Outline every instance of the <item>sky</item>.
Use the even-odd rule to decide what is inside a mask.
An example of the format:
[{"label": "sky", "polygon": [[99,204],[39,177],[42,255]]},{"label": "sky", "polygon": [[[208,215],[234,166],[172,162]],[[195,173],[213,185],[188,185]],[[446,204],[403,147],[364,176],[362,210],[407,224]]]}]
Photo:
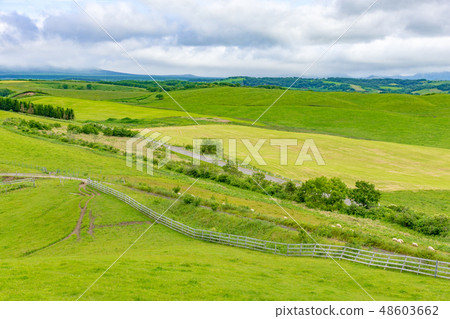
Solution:
[{"label": "sky", "polygon": [[[316,1],[270,0],[138,0],[118,1],[76,0],[79,6],[72,0],[0,0],[0,69],[43,69],[48,68],[103,69],[129,73],[172,74],[192,74],[204,76],[299,76],[304,73],[304,77],[348,76],[364,77],[368,76],[411,75],[417,73],[450,71],[450,0],[378,0],[365,15],[360,16],[375,0],[320,0]],[[335,45],[331,45],[345,32]],[[117,43],[110,38],[107,31]]]}]

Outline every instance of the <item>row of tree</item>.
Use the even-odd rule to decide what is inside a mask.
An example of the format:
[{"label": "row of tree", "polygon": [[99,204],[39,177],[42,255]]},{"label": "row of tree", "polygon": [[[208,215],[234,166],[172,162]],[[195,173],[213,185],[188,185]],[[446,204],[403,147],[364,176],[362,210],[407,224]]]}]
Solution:
[{"label": "row of tree", "polygon": [[73,120],[75,117],[74,110],[70,108],[54,107],[56,106],[51,105],[35,104],[30,102],[24,101],[20,101],[16,99],[6,98],[0,98],[0,110],[11,111],[31,114],[54,118],[60,119]]}]

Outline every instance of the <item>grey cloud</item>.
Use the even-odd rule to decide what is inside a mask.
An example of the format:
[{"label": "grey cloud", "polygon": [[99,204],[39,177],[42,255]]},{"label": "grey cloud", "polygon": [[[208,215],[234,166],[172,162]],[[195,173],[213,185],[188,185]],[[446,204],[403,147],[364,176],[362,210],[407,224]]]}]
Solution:
[{"label": "grey cloud", "polygon": [[15,12],[9,13],[0,13],[0,23],[1,23],[7,26],[5,31],[0,33],[0,39],[3,41],[19,43],[21,39],[28,40],[35,38],[38,34],[38,29],[35,23],[28,17],[24,15]]},{"label": "grey cloud", "polygon": [[[151,73],[192,73],[216,76],[238,74],[261,75],[298,75],[336,39],[372,1],[347,0],[314,2],[301,5],[296,3],[271,0],[218,0],[207,2],[192,0],[148,0],[146,6],[132,1],[124,3],[87,1],[86,8],[129,52],[147,67]],[[428,68],[450,68],[449,62],[445,59],[450,53],[449,28],[450,2],[434,0],[430,1],[403,0],[397,1],[380,0],[314,67],[308,75],[345,74],[413,73],[415,69],[424,71]],[[103,68],[129,72],[141,72],[123,54],[101,29],[79,10],[65,8],[64,10],[48,12],[41,16],[42,23],[37,24],[30,17],[16,13],[0,13],[0,63],[19,64]],[[28,50],[20,49],[26,43]]]}]

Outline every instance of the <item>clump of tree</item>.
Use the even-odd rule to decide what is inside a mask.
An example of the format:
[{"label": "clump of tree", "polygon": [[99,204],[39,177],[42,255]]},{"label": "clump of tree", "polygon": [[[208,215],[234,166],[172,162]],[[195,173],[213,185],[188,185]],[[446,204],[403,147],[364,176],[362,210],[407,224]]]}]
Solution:
[{"label": "clump of tree", "polygon": [[118,127],[110,128],[112,127],[104,127],[102,131],[103,131],[103,134],[107,136],[126,137],[132,137],[136,135],[138,133],[135,131],[124,128]]},{"label": "clump of tree", "polygon": [[[304,203],[307,207],[331,211],[337,211],[343,214],[373,219],[382,220],[400,225],[427,235],[447,236],[450,226],[450,219],[445,215],[430,216],[399,206],[378,206],[381,198],[381,192],[376,189],[374,185],[365,181],[357,181],[353,189],[347,187],[341,179],[337,178],[320,177],[308,180],[298,186],[291,180],[282,185],[265,179],[265,175],[258,172],[249,177],[238,170],[237,166],[229,163],[222,168],[206,163],[197,166],[187,162],[179,161],[170,161],[165,167],[173,171],[197,178],[204,178],[239,188],[273,196],[278,198],[292,200],[299,203]],[[158,161],[158,153],[154,161]]]},{"label": "clump of tree", "polygon": [[94,124],[89,123],[82,126],[80,126],[69,124],[66,131],[80,134],[89,134],[98,135],[100,131],[100,129]]},{"label": "clump of tree", "polygon": [[154,81],[124,80],[120,81],[99,81],[99,83],[106,84],[110,84],[131,87],[135,87],[142,88],[146,89],[151,92],[162,92],[161,86],[165,91],[183,90],[194,89],[207,88],[216,86],[216,84],[197,79],[197,81],[175,80],[170,80],[158,81],[158,84]]},{"label": "clump of tree", "polygon": [[[347,197],[349,191],[345,183],[338,178],[333,178],[329,179],[325,177],[321,177],[309,180],[308,180],[301,185],[297,190],[295,200],[299,202],[304,202],[309,207],[317,208],[330,211],[337,210],[344,206],[344,201]],[[293,188],[292,191],[296,191]]]},{"label": "clump of tree", "polygon": [[53,139],[65,143],[78,145],[109,152],[112,153],[119,153],[120,150],[112,146],[106,145],[99,143],[86,141],[82,139],[76,139],[72,137],[67,136],[64,134],[52,132],[51,129],[55,127],[61,127],[60,123],[49,124],[40,122],[33,120],[28,121],[16,118],[6,119],[3,123],[3,125],[13,126],[14,127],[25,133],[42,137]]},{"label": "clump of tree", "polygon": [[112,128],[107,126],[95,123],[88,123],[81,126],[69,124],[67,130],[69,132],[81,134],[98,135],[101,131],[105,136],[128,137],[132,137],[136,135],[136,132],[125,128],[115,127]]},{"label": "clump of tree", "polygon": [[44,131],[48,131],[52,129],[53,128],[57,128],[62,126],[58,123],[45,123],[33,120],[29,120],[29,121],[23,119],[13,118],[8,118],[3,121],[3,125],[14,126],[24,131],[28,131],[30,129],[34,129]]},{"label": "clump of tree", "polygon": [[2,88],[4,89],[0,89],[0,97],[5,97],[13,93],[14,92],[6,88]]},{"label": "clump of tree", "polygon": [[56,107],[52,105],[35,104],[30,102],[17,100],[18,99],[4,98],[0,98],[0,110],[18,112],[31,114],[60,119],[73,120],[75,116],[73,109],[69,108]]},{"label": "clump of tree", "polygon": [[349,192],[349,197],[351,200],[367,209],[378,204],[378,203],[381,198],[381,192],[375,189],[375,185],[364,181],[357,181],[355,184],[355,188]]}]

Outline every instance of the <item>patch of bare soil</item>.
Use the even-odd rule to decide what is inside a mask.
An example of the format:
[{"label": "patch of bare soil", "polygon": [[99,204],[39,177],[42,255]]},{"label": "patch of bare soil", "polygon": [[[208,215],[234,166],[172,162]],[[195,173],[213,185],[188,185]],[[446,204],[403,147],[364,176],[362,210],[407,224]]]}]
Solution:
[{"label": "patch of bare soil", "polygon": [[26,91],[28,92],[24,92],[14,97],[17,97],[15,98],[26,97],[33,96],[37,94],[36,92],[30,91]]},{"label": "patch of bare soil", "polygon": [[232,121],[228,120],[219,118],[210,118],[202,117],[200,118],[196,118],[196,120],[207,121],[221,123],[228,123]]},{"label": "patch of bare soil", "polygon": [[[84,197],[87,196],[90,198],[85,202],[84,206],[82,206],[83,198],[81,200],[79,204],[80,212],[79,218],[75,227],[71,233],[61,240],[54,244],[55,245],[60,242],[68,239],[73,236],[77,236],[77,240],[81,240],[81,231],[82,223],[88,207],[89,202],[96,196],[99,194],[97,193],[86,189],[86,183],[82,182],[79,186],[79,193],[76,195],[80,195]],[[94,219],[91,210],[89,214],[90,216],[90,226],[88,231],[89,235],[93,236],[94,223]]]}]

